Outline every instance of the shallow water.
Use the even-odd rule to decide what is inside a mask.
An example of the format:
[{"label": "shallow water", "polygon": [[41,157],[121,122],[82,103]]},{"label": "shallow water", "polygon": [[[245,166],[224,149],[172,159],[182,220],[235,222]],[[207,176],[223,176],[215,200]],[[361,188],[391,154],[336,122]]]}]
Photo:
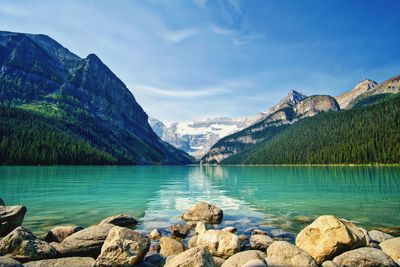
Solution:
[{"label": "shallow water", "polygon": [[121,213],[128,213],[139,219],[138,230],[149,231],[153,228],[167,228],[172,222],[178,222],[183,211],[199,200],[204,200],[220,206],[224,211],[223,226],[236,225],[240,232],[247,232],[257,225],[279,236],[280,230],[296,233],[318,215],[333,214],[354,221],[358,225],[368,228],[385,228],[389,231],[399,232],[400,220],[400,167],[239,167],[173,166],[105,166],[97,167],[91,166],[81,167],[73,166],[41,167],[15,166],[13,167],[0,167],[0,197],[9,205],[21,204],[27,206],[28,211],[23,224],[39,235],[56,225],[71,224],[89,226],[108,216]]}]

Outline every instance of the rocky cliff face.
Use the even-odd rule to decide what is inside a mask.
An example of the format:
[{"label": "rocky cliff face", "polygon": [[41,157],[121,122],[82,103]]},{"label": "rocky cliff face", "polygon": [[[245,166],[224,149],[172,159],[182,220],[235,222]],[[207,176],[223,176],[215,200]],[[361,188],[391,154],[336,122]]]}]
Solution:
[{"label": "rocky cliff face", "polygon": [[47,36],[5,32],[0,32],[0,103],[19,107],[31,110],[72,122],[80,127],[88,128],[84,137],[112,152],[119,151],[121,161],[125,163],[191,163],[190,157],[166,144],[155,134],[148,123],[148,117],[124,83],[95,55],[91,54],[82,59],[69,51],[54,40]]},{"label": "rocky cliff face", "polygon": [[360,95],[375,88],[378,84],[374,81],[373,80],[365,79],[357,84],[353,89],[340,95],[336,97],[336,99],[339,104],[341,109],[346,109],[350,103]]},{"label": "rocky cliff face", "polygon": [[[333,97],[324,95],[317,95],[306,97],[300,93],[302,99],[300,100],[287,103],[287,102],[283,100],[279,103],[286,103],[262,120],[234,134],[227,136],[216,143],[205,156],[202,157],[201,162],[203,164],[213,164],[218,163],[222,160],[270,138],[276,134],[282,126],[288,125],[306,117],[310,117],[322,112],[339,110],[340,108],[338,103]],[[288,96],[284,99],[290,99],[292,92],[289,92]]]}]

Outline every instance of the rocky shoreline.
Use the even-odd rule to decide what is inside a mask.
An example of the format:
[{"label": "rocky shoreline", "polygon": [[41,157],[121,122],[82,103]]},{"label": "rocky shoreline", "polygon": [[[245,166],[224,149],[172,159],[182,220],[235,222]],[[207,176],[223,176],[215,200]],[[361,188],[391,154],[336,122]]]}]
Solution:
[{"label": "rocky shoreline", "polygon": [[223,211],[218,207],[201,201],[182,214],[180,223],[171,225],[168,229],[154,229],[149,233],[141,233],[132,229],[138,223],[132,216],[121,214],[107,218],[95,225],[85,228],[78,226],[57,226],[41,237],[37,237],[29,230],[21,226],[27,209],[23,206],[6,206],[0,198],[0,267],[23,266],[35,267],[42,266],[141,266],[146,267],[165,266],[170,267],[199,266],[246,267],[321,266],[325,267],[338,266],[400,266],[400,238],[377,230],[368,231],[355,225],[351,222],[331,215],[321,216],[298,233],[295,239],[282,236],[275,236],[264,230],[255,228],[248,234],[241,233],[234,227],[218,227],[223,219]]}]

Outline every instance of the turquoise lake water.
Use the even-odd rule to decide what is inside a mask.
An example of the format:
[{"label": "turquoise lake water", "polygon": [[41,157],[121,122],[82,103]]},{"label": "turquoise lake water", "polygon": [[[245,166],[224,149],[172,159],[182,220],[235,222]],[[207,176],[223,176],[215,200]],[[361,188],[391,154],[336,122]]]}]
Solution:
[{"label": "turquoise lake water", "polygon": [[143,231],[149,231],[154,228],[167,228],[171,223],[178,222],[183,211],[198,201],[203,200],[216,204],[224,210],[223,226],[235,225],[245,232],[256,226],[274,231],[287,231],[295,234],[318,215],[331,214],[350,220],[368,229],[379,228],[400,232],[400,167],[262,167],[148,166],[123,167],[119,166],[84,167],[68,166],[46,167],[24,167],[0,167],[0,197],[9,205],[23,204],[29,208],[23,224],[39,235],[56,225],[66,224],[91,225],[108,216],[121,213],[131,214],[141,222],[137,229]]}]

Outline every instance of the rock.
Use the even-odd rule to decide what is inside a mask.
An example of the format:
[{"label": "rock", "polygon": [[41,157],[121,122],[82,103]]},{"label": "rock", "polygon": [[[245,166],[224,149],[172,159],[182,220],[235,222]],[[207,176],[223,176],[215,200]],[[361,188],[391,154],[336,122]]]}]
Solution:
[{"label": "rock", "polygon": [[311,224],[302,230],[296,237],[296,245],[300,248],[309,253],[319,264],[327,260],[329,260],[345,251],[360,247],[366,245],[366,241],[365,236],[362,231],[350,222],[343,219],[339,219],[331,215],[319,216],[312,224]]},{"label": "rock", "polygon": [[150,233],[149,235],[150,239],[155,240],[156,240],[160,239],[162,235],[158,230],[159,229],[153,229]]},{"label": "rock", "polygon": [[317,267],[318,265],[314,259],[305,251],[288,242],[284,241],[275,241],[267,248],[267,256],[266,260],[269,267],[279,267],[283,266],[290,267],[295,267],[299,266],[306,267]]},{"label": "rock", "polygon": [[157,253],[150,255],[145,257],[144,262],[146,262],[158,267],[162,267],[165,263],[165,258],[159,254]]},{"label": "rock", "polygon": [[[11,258],[7,257],[0,256],[0,267],[24,267],[21,263]],[[1,198],[0,200],[1,202]]]},{"label": "rock", "polygon": [[45,237],[44,240],[49,243],[54,242],[61,242],[67,237],[79,231],[84,229],[83,227],[79,226],[58,226],[56,227],[55,227],[48,232]]},{"label": "rock", "polygon": [[161,237],[160,242],[160,255],[166,257],[170,256],[171,255],[176,255],[182,253],[185,249],[182,243],[181,243],[175,239],[168,237]]},{"label": "rock", "polygon": [[189,249],[188,250],[177,255],[171,259],[167,261],[165,267],[214,267],[216,266],[213,258],[207,249],[197,248],[198,247]]},{"label": "rock", "polygon": [[141,262],[144,258],[150,247],[150,239],[142,234],[128,228],[116,226],[110,230],[104,243],[101,249],[101,252],[99,256],[96,261],[96,266],[129,266],[137,264]]},{"label": "rock", "polygon": [[256,228],[257,229],[253,229],[251,235],[268,235],[267,232]]},{"label": "rock", "polygon": [[395,237],[397,238],[394,238],[386,240],[379,244],[379,246],[382,250],[384,252],[388,255],[396,262],[400,265],[400,237]]},{"label": "rock", "polygon": [[100,224],[112,224],[117,226],[126,227],[131,227],[137,224],[138,223],[132,216],[125,214],[121,214],[119,215],[115,215],[107,218],[101,221]]},{"label": "rock", "polygon": [[195,235],[191,237],[188,242],[188,247],[191,248],[196,247],[197,245],[197,243],[198,235]]},{"label": "rock", "polygon": [[201,221],[214,224],[218,224],[222,221],[223,217],[223,210],[218,207],[210,204],[206,202],[199,202],[188,210],[183,214],[182,219],[186,221]]},{"label": "rock", "polygon": [[382,251],[374,248],[365,247],[359,248],[354,250],[348,251],[334,258],[333,262],[339,265],[337,266],[356,267],[360,266],[365,267],[396,267],[397,265],[389,256]]},{"label": "rock", "polygon": [[26,212],[27,211],[26,207],[22,206],[15,206],[5,207],[3,201],[3,205],[0,205],[0,237],[4,237],[5,236],[18,227],[21,226]]},{"label": "rock", "polygon": [[57,253],[55,249],[46,242],[39,239],[30,231],[20,226],[15,229],[10,233],[6,236],[0,240],[0,255],[6,255],[12,258],[21,262],[25,262],[34,260],[38,260],[46,258],[51,258],[55,257]]},{"label": "rock", "polygon": [[240,235],[238,236],[240,241],[240,249],[243,250],[246,248],[246,244],[248,239],[247,236],[242,234],[243,235]]},{"label": "rock", "polygon": [[0,216],[6,213],[6,207],[4,202],[3,199],[0,198]]},{"label": "rock", "polygon": [[26,267],[63,267],[67,266],[82,267],[93,267],[95,263],[94,259],[90,257],[66,257],[68,258],[50,259],[45,260],[33,261],[29,262],[24,265]]},{"label": "rock", "polygon": [[195,231],[196,235],[203,233],[210,229],[213,229],[213,226],[207,223],[203,222],[198,222],[196,225]]},{"label": "rock", "polygon": [[222,264],[227,260],[220,257],[215,257],[215,256],[213,257],[215,264],[216,267],[221,267],[222,265]]},{"label": "rock", "polygon": [[231,256],[240,251],[240,241],[237,235],[231,233],[226,231],[216,230],[211,229],[206,231],[206,232],[199,235],[197,242],[197,246],[201,248],[207,248],[210,253],[214,256],[222,257],[223,258],[227,258]]},{"label": "rock", "polygon": [[179,224],[174,224],[170,226],[170,229],[171,235],[182,238],[184,238],[190,233],[190,229],[187,225]]},{"label": "rock", "polygon": [[376,244],[373,242],[372,241],[369,235],[368,236],[368,231],[364,228],[359,228],[363,233],[365,237],[365,244],[366,242],[365,246],[370,247],[376,247]]},{"label": "rock", "polygon": [[64,257],[69,257],[78,256],[87,257],[85,256],[96,258],[98,257],[101,251],[101,248],[109,232],[116,225],[110,224],[100,224],[98,225],[92,226],[84,229],[73,234],[64,239],[57,249],[60,254]]},{"label": "rock", "polygon": [[368,232],[368,235],[372,242],[379,244],[380,243],[386,240],[394,238],[393,236],[388,234],[381,231],[375,230],[373,230]]},{"label": "rock", "polygon": [[335,263],[336,262],[330,261],[324,261],[321,265],[321,267],[338,267],[340,266]]},{"label": "rock", "polygon": [[242,265],[241,267],[267,267],[266,263],[263,261],[259,259],[254,259],[256,260],[252,260]]},{"label": "rock", "polygon": [[226,227],[221,230],[223,231],[227,231],[233,233],[237,232],[237,229],[235,227],[229,226],[231,227]]},{"label": "rock", "polygon": [[252,235],[250,238],[250,248],[252,249],[261,250],[265,251],[271,244],[274,240],[270,237],[266,235],[260,235],[256,234],[258,235]]},{"label": "rock", "polygon": [[265,257],[266,259],[266,254],[258,250],[250,250],[246,251],[243,251],[236,254],[228,258],[221,267],[240,267],[244,264],[252,260],[258,259],[264,261]]},{"label": "rock", "polygon": [[308,224],[312,222],[313,220],[312,218],[304,215],[298,215],[300,216],[296,216],[294,219],[294,221],[305,224]]},{"label": "rock", "polygon": [[191,229],[195,228],[198,222],[187,221],[186,224],[190,229]]}]

